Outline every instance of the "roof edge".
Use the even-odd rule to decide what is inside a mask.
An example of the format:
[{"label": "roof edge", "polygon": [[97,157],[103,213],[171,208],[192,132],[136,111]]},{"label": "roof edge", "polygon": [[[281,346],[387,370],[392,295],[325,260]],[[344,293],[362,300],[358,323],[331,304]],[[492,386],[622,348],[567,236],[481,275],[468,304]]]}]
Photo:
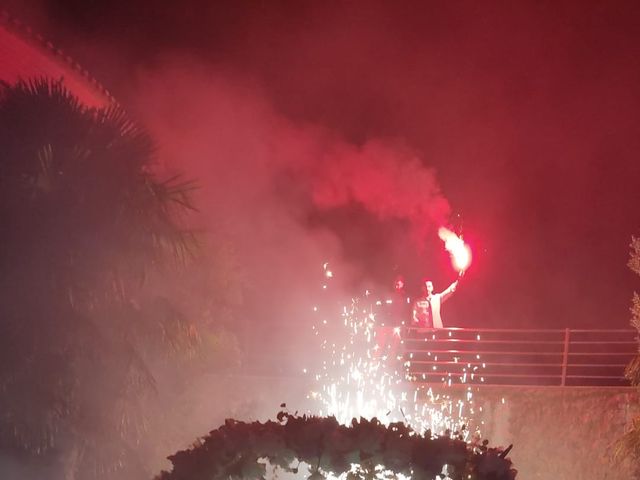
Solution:
[{"label": "roof edge", "polygon": [[89,71],[62,50],[56,47],[53,43],[42,36],[27,25],[11,15],[5,10],[0,10],[0,26],[3,26],[27,42],[37,47],[48,54],[51,58],[65,66],[86,80],[88,86],[107,99],[109,103],[118,105],[118,102],[108,89],[89,73]]}]

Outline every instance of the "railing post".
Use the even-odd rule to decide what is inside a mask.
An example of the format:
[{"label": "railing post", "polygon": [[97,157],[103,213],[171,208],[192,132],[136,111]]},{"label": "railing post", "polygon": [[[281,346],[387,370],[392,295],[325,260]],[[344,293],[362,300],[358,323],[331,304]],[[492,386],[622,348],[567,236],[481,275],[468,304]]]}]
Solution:
[{"label": "railing post", "polygon": [[570,329],[565,327],[564,340],[563,358],[562,365],[562,369],[561,386],[566,386],[566,379],[568,363],[568,359],[570,339]]}]

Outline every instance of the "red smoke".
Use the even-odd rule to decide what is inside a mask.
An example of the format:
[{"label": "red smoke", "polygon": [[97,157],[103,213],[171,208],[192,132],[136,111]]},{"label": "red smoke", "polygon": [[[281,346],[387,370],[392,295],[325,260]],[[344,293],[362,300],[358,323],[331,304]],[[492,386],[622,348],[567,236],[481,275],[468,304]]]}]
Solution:
[{"label": "red smoke", "polygon": [[[418,244],[429,235],[435,236],[437,227],[446,222],[451,208],[438,187],[434,170],[424,166],[415,151],[397,141],[370,139],[360,146],[347,142],[334,133],[320,127],[295,125],[277,113],[260,93],[260,89],[231,77],[180,62],[168,61],[168,68],[142,74],[139,109],[161,143],[163,160],[201,183],[203,219],[215,230],[221,214],[252,225],[252,236],[260,235],[260,218],[269,217],[290,234],[307,236],[301,221],[310,211],[335,209],[356,204],[381,221],[401,220]],[[211,218],[219,219],[211,225]]]},{"label": "red smoke", "polygon": [[450,212],[449,204],[441,193],[433,170],[425,167],[414,152],[407,148],[389,144],[375,139],[358,148],[350,145],[340,145],[314,166],[312,198],[318,208],[332,208],[344,206],[353,202],[362,206],[369,212],[382,220],[395,219],[406,220],[409,224],[416,240],[421,241],[427,233],[434,233],[433,226],[444,224]]},{"label": "red smoke", "polygon": [[[193,89],[192,116],[186,119],[180,101],[193,78],[193,64],[179,68],[186,85],[177,81],[157,101],[164,117],[176,120],[161,142],[182,142],[173,138],[183,125],[197,132],[180,132],[193,139],[208,126],[213,134],[199,143],[220,143],[217,151],[194,147],[176,156],[189,172],[211,160],[206,155],[227,159],[231,143],[239,170],[248,165],[244,157],[261,156],[264,149],[301,149],[299,158],[287,157],[287,166],[308,158],[321,159],[339,143],[349,152],[359,152],[374,138],[402,138],[436,169],[444,190],[465,217],[465,237],[473,240],[476,272],[483,272],[478,281],[468,278],[463,318],[499,325],[517,318],[520,325],[601,326],[604,317],[620,327],[627,325],[629,296],[635,280],[626,267],[629,239],[640,223],[639,209],[635,208],[640,171],[637,111],[640,104],[638,51],[640,11],[637,2],[511,2],[494,9],[483,2],[368,2],[366,9],[358,2],[200,2],[143,2],[80,2],[70,11],[64,2],[45,0],[4,0],[10,10],[65,49],[114,92],[124,105],[131,105],[124,94],[137,65],[158,64],[169,51],[192,54],[200,64],[236,72],[260,85],[261,94],[234,79],[226,83],[236,97],[247,96],[246,110],[227,109],[233,102],[218,94],[218,103],[208,103],[205,81]],[[302,166],[304,174],[278,167],[283,177],[271,190],[296,191],[280,204],[297,226],[311,208],[314,174],[320,186],[328,172]],[[351,204],[363,203],[376,215],[389,215],[357,182],[352,170],[340,166],[349,182],[335,194]],[[241,196],[227,182],[229,176],[218,167],[220,190],[231,193],[221,204],[233,210],[246,207],[265,212],[265,206]],[[318,131],[307,136],[302,121],[320,125],[350,142],[324,141]],[[48,5],[39,15],[27,15],[29,4]],[[196,117],[219,121],[209,126],[194,123]],[[201,72],[200,78],[220,83],[210,72]],[[293,130],[268,104],[296,125]],[[274,124],[282,120],[286,143]],[[266,169],[278,163],[273,151]],[[238,180],[238,189],[250,186]],[[385,146],[396,151],[394,141]],[[334,176],[327,183],[336,187]]]}]

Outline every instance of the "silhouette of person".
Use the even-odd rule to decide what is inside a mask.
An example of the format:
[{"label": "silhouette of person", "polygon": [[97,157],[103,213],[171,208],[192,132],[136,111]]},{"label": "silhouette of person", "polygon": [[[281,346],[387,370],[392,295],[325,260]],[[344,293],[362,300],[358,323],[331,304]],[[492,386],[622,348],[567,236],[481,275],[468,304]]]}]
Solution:
[{"label": "silhouette of person", "polygon": [[456,290],[459,282],[459,280],[454,281],[447,289],[439,293],[434,293],[434,288],[431,280],[425,279],[422,287],[423,293],[413,304],[412,319],[412,326],[416,326],[426,328],[443,328],[443,324],[440,312],[442,303],[448,299]]}]

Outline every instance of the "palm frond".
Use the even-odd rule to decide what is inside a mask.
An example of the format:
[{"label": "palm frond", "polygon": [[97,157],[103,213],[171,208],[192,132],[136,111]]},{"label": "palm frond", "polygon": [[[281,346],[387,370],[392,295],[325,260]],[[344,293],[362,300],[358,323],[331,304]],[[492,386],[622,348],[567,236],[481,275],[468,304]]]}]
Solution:
[{"label": "palm frond", "polygon": [[631,249],[630,258],[628,262],[628,265],[631,270],[640,276],[640,237],[632,237],[632,240],[630,246]]},{"label": "palm frond", "polygon": [[161,181],[154,173],[155,147],[149,134],[121,108],[92,109],[84,106],[58,81],[35,79],[0,88],[0,240],[0,319],[0,443],[34,454],[55,450],[63,439],[74,439],[80,478],[98,478],[112,474],[125,462],[133,462],[129,446],[143,435],[146,420],[143,399],[154,392],[155,380],[149,363],[151,348],[170,354],[195,351],[200,340],[187,319],[177,313],[133,311],[130,296],[140,288],[141,279],[165,263],[189,261],[199,250],[196,233],[185,227],[185,216],[196,210],[191,197],[196,184],[177,176]]},{"label": "palm frond", "polygon": [[613,454],[614,458],[618,461],[623,461],[627,459],[633,459],[636,461],[640,460],[640,417],[635,417],[632,422],[632,426],[615,444]]},{"label": "palm frond", "polygon": [[636,386],[640,386],[640,356],[636,356],[636,357],[632,359],[625,369],[625,377],[629,380],[632,385]]}]

